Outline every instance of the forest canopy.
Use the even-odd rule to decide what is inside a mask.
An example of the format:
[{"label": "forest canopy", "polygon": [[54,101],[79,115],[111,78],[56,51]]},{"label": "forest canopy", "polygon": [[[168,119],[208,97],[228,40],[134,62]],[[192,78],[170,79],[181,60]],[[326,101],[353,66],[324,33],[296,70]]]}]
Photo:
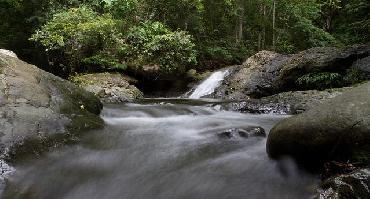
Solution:
[{"label": "forest canopy", "polygon": [[370,5],[368,0],[206,0],[35,0],[31,1],[17,0],[0,0],[0,17],[4,19],[0,25],[0,48],[13,50],[23,58],[61,76],[67,76],[76,72],[137,69],[147,66],[156,66],[165,74],[182,74],[191,69],[204,70],[241,62],[249,55],[261,50],[272,50],[282,53],[290,53],[316,46],[340,46],[358,43],[366,43],[370,41]]}]

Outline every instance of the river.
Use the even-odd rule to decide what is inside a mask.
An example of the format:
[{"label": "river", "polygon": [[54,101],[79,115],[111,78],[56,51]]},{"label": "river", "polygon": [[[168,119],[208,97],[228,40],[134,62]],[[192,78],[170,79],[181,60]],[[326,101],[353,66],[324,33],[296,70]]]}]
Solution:
[{"label": "river", "polygon": [[101,115],[106,123],[105,129],[92,131],[84,134],[79,144],[67,146],[50,152],[35,160],[31,160],[15,166],[16,171],[8,180],[9,185],[3,198],[56,199],[206,199],[236,199],[241,198],[257,199],[310,198],[314,192],[318,180],[316,176],[311,175],[297,169],[294,163],[289,161],[277,162],[269,159],[266,153],[266,137],[235,137],[230,139],[218,137],[218,133],[231,128],[246,128],[252,126],[261,126],[268,132],[274,124],[288,116],[270,115],[254,115],[220,110],[218,106],[213,106],[206,100],[153,99],[140,102],[115,105],[106,105]]}]

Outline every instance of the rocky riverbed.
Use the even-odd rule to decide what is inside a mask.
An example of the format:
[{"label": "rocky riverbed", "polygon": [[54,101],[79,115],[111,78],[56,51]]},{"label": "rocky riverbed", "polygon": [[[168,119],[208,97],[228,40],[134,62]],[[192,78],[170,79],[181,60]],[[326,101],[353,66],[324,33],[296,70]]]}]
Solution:
[{"label": "rocky riverbed", "polygon": [[[370,101],[369,64],[370,48],[364,44],[345,48],[315,48],[291,55],[282,55],[274,52],[262,51],[247,59],[243,65],[227,68],[221,80],[214,78],[217,85],[205,94],[197,93],[197,97],[216,98],[212,100],[192,100],[176,99],[140,100],[139,104],[131,103],[104,113],[105,121],[112,125],[115,133],[103,132],[108,136],[120,137],[122,132],[139,130],[146,135],[148,129],[142,128],[146,125],[152,125],[152,131],[162,129],[166,134],[168,130],[176,131],[170,125],[177,125],[186,136],[191,125],[187,128],[180,121],[190,121],[202,127],[204,131],[193,130],[192,136],[205,138],[209,146],[196,145],[201,151],[210,149],[217,151],[213,144],[214,138],[219,138],[217,142],[234,142],[222,150],[218,157],[235,160],[239,158],[239,149],[249,149],[244,144],[267,138],[267,153],[270,158],[278,160],[281,167],[287,157],[294,159],[300,167],[322,174],[323,181],[316,193],[318,198],[365,198],[369,197],[370,122]],[[58,150],[68,143],[78,143],[84,132],[107,127],[99,116],[103,106],[101,102],[110,103],[132,102],[143,98],[143,93],[132,84],[137,84],[134,79],[117,73],[104,73],[81,75],[73,79],[78,86],[39,69],[18,59],[14,53],[0,49],[0,119],[1,139],[0,143],[2,179],[13,169],[7,163],[11,163],[23,172],[15,177],[8,196],[13,197],[18,187],[26,186],[26,195],[36,187],[34,194],[49,197],[49,192],[42,193],[39,184],[23,182],[21,176],[33,178],[33,174],[21,169],[18,164],[34,157],[44,157],[44,153],[53,148]],[[335,84],[336,88],[329,87],[300,85],[298,80],[307,75],[320,73],[329,74],[335,73],[342,77],[346,84]],[[315,194],[312,190],[308,192],[297,186],[298,192],[282,191],[268,192],[266,196],[271,196],[278,193],[282,196],[305,194],[306,196]],[[207,186],[204,190],[219,189],[224,186],[210,183],[212,178],[226,180],[219,176],[206,175],[201,178]],[[177,192],[162,192],[166,196],[193,192],[193,196],[207,196],[202,192],[197,192],[190,188]],[[53,162],[53,168],[65,168],[65,164],[58,164],[59,159],[47,158],[35,165]],[[287,169],[283,166],[281,171],[267,167],[279,181]],[[132,145],[124,141],[113,146],[109,145],[114,151],[118,148]],[[160,155],[154,151],[154,156],[180,161],[166,153]],[[96,147],[94,143],[104,147],[106,143],[99,143],[90,137],[89,147]],[[305,173],[306,185],[312,183],[316,178]],[[203,165],[228,167],[228,164],[216,164],[207,162]],[[261,161],[251,161],[247,151],[244,163],[252,162],[261,163]],[[205,153],[211,162],[216,160],[213,153]],[[78,198],[80,193],[88,193],[83,190],[69,193]],[[261,158],[262,145],[258,144],[258,156],[252,158]],[[155,187],[149,188],[142,195],[154,193]],[[264,194],[249,190],[255,198]],[[142,136],[134,134],[131,138],[135,142]],[[229,175],[230,179],[236,186],[235,175]],[[134,156],[125,153],[127,158],[132,158],[131,162],[135,162]],[[271,123],[269,118],[277,115],[278,119]],[[197,157],[198,152],[190,152],[190,157]],[[118,177],[128,175],[117,170]],[[242,125],[241,118],[251,121]],[[32,165],[28,165],[31,171],[38,172]],[[98,129],[93,135],[101,138]],[[209,121],[204,127],[201,119]],[[246,175],[254,169],[243,170]],[[196,159],[197,163],[202,164],[203,159]],[[90,174],[99,178],[95,171]],[[209,143],[209,134],[214,136]],[[217,191],[208,194],[220,195]],[[232,125],[226,125],[225,121],[230,121]],[[262,162],[270,163],[264,157]],[[296,115],[285,119],[286,115]],[[154,148],[160,152],[164,148]],[[68,156],[70,152],[61,150]],[[261,182],[268,183],[265,177]],[[161,144],[153,139],[154,144]],[[171,144],[166,148],[172,150]],[[67,194],[69,186],[65,186]],[[75,147],[72,153],[77,153]],[[142,154],[148,154],[140,149]],[[222,156],[225,152],[230,155]],[[113,162],[110,166],[118,165]],[[121,110],[128,111],[128,115]],[[160,165],[165,162],[156,162]],[[84,154],[90,156],[90,152]]]}]

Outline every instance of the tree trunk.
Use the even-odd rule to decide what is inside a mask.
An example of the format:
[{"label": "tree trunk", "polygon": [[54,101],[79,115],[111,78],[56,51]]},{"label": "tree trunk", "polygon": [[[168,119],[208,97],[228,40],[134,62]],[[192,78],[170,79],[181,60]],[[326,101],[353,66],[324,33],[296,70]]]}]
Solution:
[{"label": "tree trunk", "polygon": [[238,12],[239,10],[238,15],[238,22],[236,36],[236,42],[237,44],[241,42],[243,38],[243,31],[244,15],[244,8],[243,1],[239,1],[238,5],[239,7]]},{"label": "tree trunk", "polygon": [[272,35],[272,40],[273,50],[275,50],[275,44],[276,46],[275,41],[276,39],[275,36],[276,38],[275,34],[276,30],[275,31],[276,21],[276,0],[274,0],[273,3],[273,24],[272,22],[273,26]]},{"label": "tree trunk", "polygon": [[263,22],[262,27],[263,25],[263,35],[262,42],[263,40],[262,45],[262,49],[265,49],[266,43],[266,24],[264,23],[266,18],[266,6],[267,5],[263,4],[263,20],[264,18]]}]

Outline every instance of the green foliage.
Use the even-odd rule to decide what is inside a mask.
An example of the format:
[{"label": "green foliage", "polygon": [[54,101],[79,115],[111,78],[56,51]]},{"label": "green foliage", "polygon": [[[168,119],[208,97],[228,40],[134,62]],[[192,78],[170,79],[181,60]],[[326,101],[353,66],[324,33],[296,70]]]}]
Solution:
[{"label": "green foliage", "polygon": [[125,70],[127,67],[127,65],[123,63],[121,63],[119,59],[114,56],[113,56],[106,54],[98,54],[84,59],[83,58],[82,63],[87,66],[93,66],[98,67],[104,70],[108,70],[115,69]]},{"label": "green foliage", "polygon": [[149,23],[144,23],[140,26],[133,27],[128,33],[126,41],[128,45],[125,49],[126,53],[125,53],[132,65],[136,67],[140,67],[146,65],[158,65],[162,72],[169,73],[179,72],[184,73],[189,66],[196,64],[196,56],[195,45],[192,41],[192,37],[183,31],[171,31],[160,22],[156,22],[152,23],[148,22]]},{"label": "green foliage", "polygon": [[333,27],[333,34],[346,44],[359,43],[365,43],[370,42],[370,4],[368,0],[351,0],[341,4],[341,8],[338,12],[337,19],[335,22],[335,27]]},{"label": "green foliage", "polygon": [[343,76],[337,73],[323,72],[319,72],[321,73],[310,73],[302,76],[296,80],[296,84],[303,87],[307,89],[322,89],[338,87],[341,83],[342,77]]},{"label": "green foliage", "polygon": [[320,28],[316,26],[315,21],[319,18],[320,14],[320,4],[318,4],[314,1],[310,0],[311,1],[304,1],[293,4],[288,1],[280,4],[280,9],[284,9],[283,14],[284,17],[280,18],[281,22],[285,23],[288,31],[279,31],[280,34],[283,40],[278,40],[278,44],[277,48],[290,53],[293,49],[297,50],[301,50],[306,49],[312,47],[327,46],[331,46],[336,44],[336,39],[329,33]]},{"label": "green foliage", "polygon": [[[101,51],[102,52],[115,50],[119,35],[115,27],[115,22],[110,15],[99,15],[91,9],[86,7],[80,7],[78,8],[72,8],[66,11],[63,11],[54,15],[52,20],[46,24],[32,36],[30,40],[40,43],[48,51],[55,51],[63,53],[67,59],[63,61],[58,59],[60,57],[50,57],[54,60],[67,66],[70,66],[70,72],[79,71],[81,66],[81,61],[85,59],[85,63],[91,63],[95,61],[98,65],[97,58],[102,58],[99,62],[104,62],[102,67],[106,68],[115,67],[120,64],[116,64],[116,58],[112,57],[106,57],[111,54],[107,53],[103,60]],[[53,56],[53,52],[48,55]]]},{"label": "green foliage", "polygon": [[199,43],[198,45],[199,59],[202,65],[198,69],[201,71],[212,69],[214,69],[220,66],[225,66],[243,62],[247,57],[253,53],[251,49],[249,48],[247,44],[241,43],[235,46],[234,40],[219,40],[221,41],[216,41]]},{"label": "green foliage", "polygon": [[50,21],[34,34],[32,35],[31,40],[39,42],[48,50],[55,50],[63,48],[69,49],[71,54],[72,54],[88,45],[93,45],[98,41],[112,43],[113,41],[111,36],[114,36],[115,30],[115,21],[108,15],[100,16],[91,9],[86,7],[81,7],[79,8],[72,8],[67,11],[55,14],[52,20]]},{"label": "green foliage", "polygon": [[[4,19],[0,25],[0,47],[15,51],[22,59],[41,65],[38,61],[45,56],[39,45],[47,50],[49,60],[45,61],[54,65],[46,69],[66,67],[70,71],[85,70],[89,67],[104,70],[119,68],[127,65],[138,66],[147,64],[160,66],[164,72],[175,71],[182,71],[189,67],[196,67],[199,72],[230,64],[239,64],[249,55],[261,50],[272,50],[285,53],[292,53],[312,47],[370,42],[370,3],[366,0],[256,0],[252,1],[234,0],[31,0],[0,0],[0,17]],[[31,36],[38,45],[28,40]],[[198,65],[194,66],[196,56]],[[61,71],[52,71],[59,75]]]},{"label": "green foliage", "polygon": [[127,21],[131,22],[134,20],[135,16],[135,14],[137,14],[139,7],[139,0],[115,0],[111,1],[111,4],[109,4],[108,9],[110,12],[115,18],[127,20]]},{"label": "green foliage", "polygon": [[302,76],[296,80],[296,84],[304,88],[305,89],[318,89],[323,90],[323,89],[339,87],[347,86],[359,83],[367,79],[366,75],[362,72],[356,69],[347,69],[343,74],[331,72],[319,72],[306,74]]}]

